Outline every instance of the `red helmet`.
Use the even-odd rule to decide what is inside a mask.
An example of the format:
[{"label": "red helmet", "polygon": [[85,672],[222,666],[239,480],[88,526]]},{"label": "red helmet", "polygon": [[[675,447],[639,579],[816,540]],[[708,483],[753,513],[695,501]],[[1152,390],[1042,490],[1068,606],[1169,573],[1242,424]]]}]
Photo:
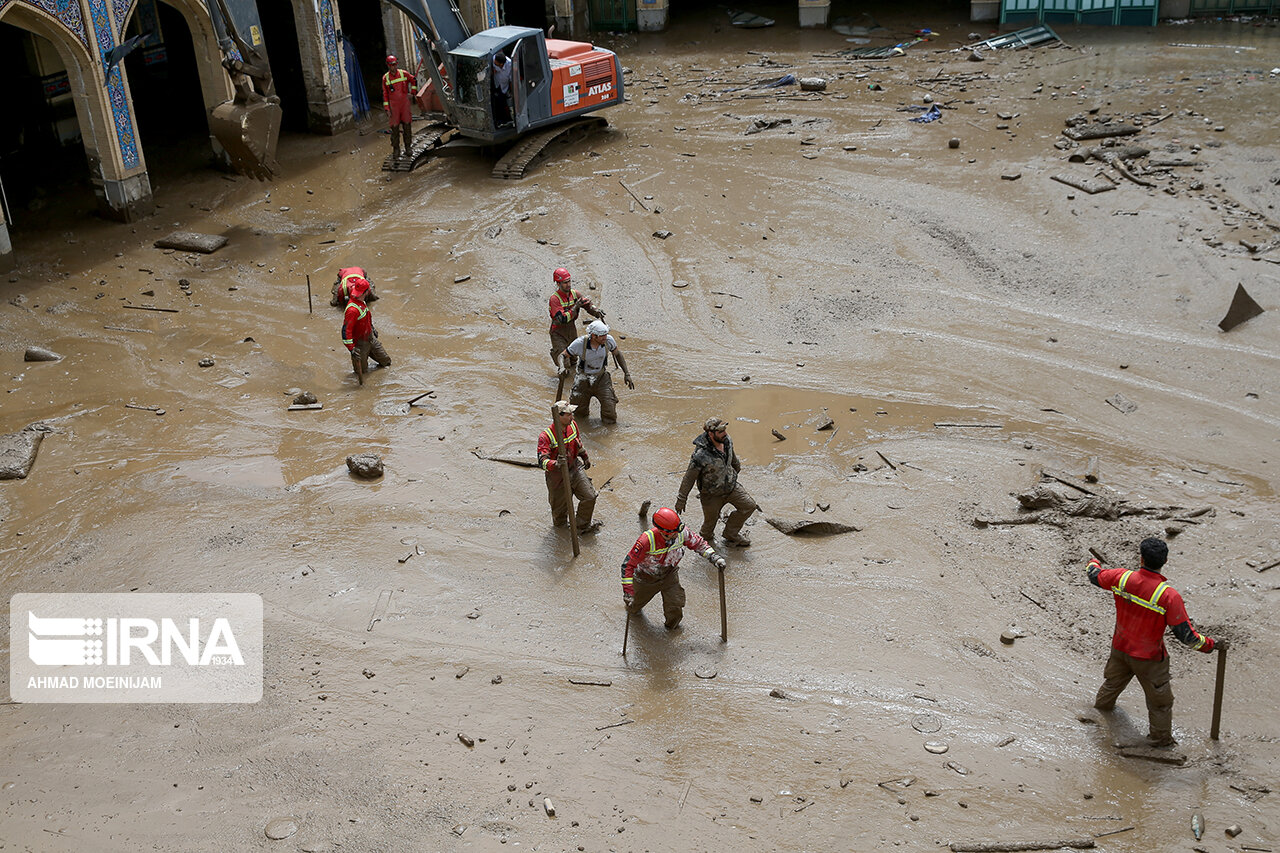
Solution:
[{"label": "red helmet", "polygon": [[680,528],[681,524],[679,516],[674,510],[666,507],[662,507],[653,514],[653,523],[660,529],[671,532],[675,532]]},{"label": "red helmet", "polygon": [[398,61],[396,56],[392,55],[388,55],[386,58],[386,63],[389,65],[395,65]]},{"label": "red helmet", "polygon": [[554,282],[558,284],[567,283],[571,280],[571,275],[567,268],[562,267],[554,270],[553,275]]},{"label": "red helmet", "polygon": [[366,295],[370,287],[369,282],[365,279],[360,277],[356,277],[352,279],[349,290],[350,298],[359,299]]}]

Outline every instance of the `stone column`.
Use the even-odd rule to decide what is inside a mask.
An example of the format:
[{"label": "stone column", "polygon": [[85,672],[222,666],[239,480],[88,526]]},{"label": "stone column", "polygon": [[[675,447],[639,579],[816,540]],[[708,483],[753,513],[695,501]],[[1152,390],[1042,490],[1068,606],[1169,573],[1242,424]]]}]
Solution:
[{"label": "stone column", "polygon": [[830,8],[830,0],[798,0],[799,26],[805,28],[826,27]]},{"label": "stone column", "polygon": [[637,0],[637,24],[640,31],[652,32],[665,30],[668,22],[669,10],[669,0]]},{"label": "stone column", "polygon": [[332,135],[350,129],[354,123],[350,92],[341,47],[336,36],[339,26],[337,0],[294,0],[293,6],[303,77],[308,99],[308,127],[312,132]]}]

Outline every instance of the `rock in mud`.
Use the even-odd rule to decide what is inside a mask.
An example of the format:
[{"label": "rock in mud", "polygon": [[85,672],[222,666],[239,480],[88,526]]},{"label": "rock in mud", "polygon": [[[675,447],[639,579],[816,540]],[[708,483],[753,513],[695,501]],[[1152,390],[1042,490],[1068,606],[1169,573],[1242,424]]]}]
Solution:
[{"label": "rock in mud", "polygon": [[806,77],[799,80],[801,91],[824,91],[827,86],[827,79],[819,77]]},{"label": "rock in mud", "polygon": [[924,744],[924,748],[929,752],[933,754],[944,754],[949,750],[949,746],[945,743],[937,741],[929,741]]},{"label": "rock in mud", "polygon": [[211,357],[206,357],[199,360],[198,366],[202,368],[207,368],[215,366],[215,360]]},{"label": "rock in mud", "polygon": [[33,346],[25,348],[24,357],[24,362],[49,362],[61,360],[63,356],[50,350],[38,347]]},{"label": "rock in mud", "polygon": [[154,247],[164,249],[171,249],[208,254],[216,251],[226,245],[228,241],[226,237],[219,235],[213,235],[178,231],[154,242]]},{"label": "rock in mud", "polygon": [[266,837],[273,840],[280,840],[288,838],[296,834],[299,828],[296,818],[288,817],[274,819],[269,822],[264,829]]},{"label": "rock in mud", "polygon": [[35,461],[40,444],[45,434],[53,431],[41,424],[33,424],[16,433],[0,435],[0,480],[23,479],[27,477]]},{"label": "rock in mud", "polygon": [[312,405],[317,403],[318,399],[315,394],[309,391],[305,391],[297,394],[293,399],[293,405]]},{"label": "rock in mud", "polygon": [[457,736],[458,740],[465,746],[469,748],[474,747],[474,739],[463,733],[458,733]]},{"label": "rock in mud", "polygon": [[949,149],[959,149],[961,142],[960,138],[956,137],[952,137],[948,142]]},{"label": "rock in mud", "polygon": [[658,230],[653,232],[652,236],[661,239],[665,240],[674,235],[672,231],[666,230]]},{"label": "rock in mud", "polygon": [[834,522],[805,520],[793,521],[771,517],[766,517],[766,521],[772,526],[787,535],[830,535],[860,531],[856,526]]},{"label": "rock in mud", "polygon": [[365,479],[376,479],[382,477],[384,473],[384,465],[381,455],[374,453],[364,453],[348,456],[346,460],[347,466],[352,475]]}]

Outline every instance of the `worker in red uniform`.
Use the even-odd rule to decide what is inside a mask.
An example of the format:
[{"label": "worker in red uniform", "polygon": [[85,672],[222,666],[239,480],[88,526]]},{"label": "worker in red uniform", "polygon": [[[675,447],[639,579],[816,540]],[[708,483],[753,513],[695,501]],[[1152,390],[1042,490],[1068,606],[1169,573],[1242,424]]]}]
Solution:
[{"label": "worker in red uniform", "polygon": [[390,367],[391,359],[380,342],[372,320],[371,310],[363,300],[371,285],[363,278],[356,278],[351,281],[349,289],[350,299],[345,309],[342,330],[343,343],[351,354],[353,369],[361,376],[368,371],[368,362],[371,355],[379,367]]},{"label": "worker in red uniform", "polygon": [[568,451],[562,456],[559,452],[560,444],[556,442],[554,425],[543,430],[539,435],[537,446],[537,458],[539,465],[545,472],[545,479],[555,527],[568,526],[570,506],[564,491],[563,478],[567,458],[571,489],[578,502],[575,520],[580,534],[593,533],[601,527],[601,522],[592,522],[592,515],[597,498],[597,494],[590,479],[584,472],[591,465],[589,457],[582,444],[573,413],[577,407],[562,399],[553,405],[553,414],[561,434],[561,441]]},{"label": "worker in red uniform", "polygon": [[388,55],[386,61],[388,70],[382,77],[383,106],[389,117],[390,130],[392,142],[393,157],[397,159],[401,158],[401,134],[403,134],[404,155],[409,156],[412,137],[411,105],[417,92],[416,74],[398,68],[398,59],[393,55]]},{"label": "worker in red uniform", "polygon": [[1110,657],[1104,671],[1104,682],[1096,694],[1095,709],[1113,711],[1118,696],[1135,676],[1144,690],[1149,718],[1148,740],[1153,746],[1168,747],[1176,744],[1172,731],[1173,697],[1168,654],[1163,638],[1166,626],[1187,646],[1205,653],[1229,647],[1226,640],[1217,641],[1198,632],[1189,620],[1182,597],[1159,572],[1167,560],[1168,549],[1165,541],[1152,537],[1140,542],[1140,566],[1139,570],[1104,569],[1096,558],[1087,563],[1090,583],[1113,592],[1116,611],[1116,621]]},{"label": "worker in red uniform", "polygon": [[700,535],[689,530],[681,523],[679,514],[664,506],[653,514],[653,527],[641,535],[622,562],[621,577],[624,604],[629,613],[638,613],[656,594],[661,593],[666,628],[673,629],[680,624],[686,599],[685,592],[679,581],[678,567],[686,546],[706,558],[718,569],[723,569],[728,563]]},{"label": "worker in red uniform", "polygon": [[551,358],[557,364],[559,376],[570,372],[576,364],[576,357],[565,352],[570,344],[578,337],[577,319],[580,311],[585,311],[595,317],[603,318],[606,312],[595,307],[591,299],[573,288],[570,273],[565,267],[554,269],[553,280],[558,290],[549,299]]},{"label": "worker in red uniform", "polygon": [[332,284],[330,306],[344,308],[350,301],[350,284],[357,279],[362,279],[369,283],[369,288],[363,300],[367,304],[379,299],[374,290],[374,286],[364,269],[358,266],[339,269],[336,281]]}]

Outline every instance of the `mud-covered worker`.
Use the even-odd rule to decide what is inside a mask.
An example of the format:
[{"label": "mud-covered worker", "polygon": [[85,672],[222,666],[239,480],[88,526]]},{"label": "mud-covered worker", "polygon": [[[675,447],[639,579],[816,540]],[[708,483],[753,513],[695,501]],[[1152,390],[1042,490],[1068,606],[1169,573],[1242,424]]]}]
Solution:
[{"label": "mud-covered worker", "polygon": [[577,359],[577,370],[569,401],[583,411],[582,418],[589,417],[590,400],[594,397],[599,400],[602,422],[616,423],[616,406],[618,399],[614,390],[610,372],[606,369],[609,352],[613,354],[616,365],[623,371],[624,381],[628,388],[634,390],[634,385],[624,358],[606,324],[601,320],[594,320],[587,328],[587,334],[574,340],[565,351]]},{"label": "mud-covered worker", "polygon": [[670,630],[680,623],[686,599],[685,592],[679,581],[678,566],[686,548],[692,549],[707,559],[718,569],[726,568],[726,562],[705,539],[689,530],[681,523],[679,515],[672,509],[663,507],[653,514],[653,526],[639,537],[622,562],[621,577],[624,604],[629,613],[638,613],[656,594],[661,593],[665,625]]},{"label": "mud-covered worker", "polygon": [[568,269],[561,267],[554,270],[553,275],[556,291],[549,299],[551,358],[557,365],[559,374],[563,375],[576,367],[573,357],[565,354],[565,350],[578,336],[577,319],[581,310],[597,318],[603,318],[606,312],[595,307],[590,297],[583,294],[572,287],[571,275]]},{"label": "mud-covered worker", "polygon": [[412,136],[412,125],[411,106],[417,91],[416,75],[399,68],[397,58],[393,55],[386,56],[387,71],[382,77],[383,106],[388,115],[392,145],[393,157],[397,159],[401,158],[401,136],[403,136],[403,149],[406,156],[410,153]]},{"label": "mud-covered worker", "polygon": [[379,298],[376,294],[374,286],[364,269],[359,267],[350,267],[340,269],[331,290],[330,306],[344,308],[350,301],[350,284],[358,278],[368,282],[369,288],[362,301],[366,303],[371,303]]},{"label": "mud-covered worker", "polygon": [[[565,459],[569,460],[570,486],[578,502],[575,520],[579,533],[592,533],[601,526],[600,522],[593,522],[592,517],[597,496],[591,480],[584,472],[591,465],[589,457],[582,444],[578,429],[573,417],[575,406],[563,400],[553,404],[553,414],[556,424],[545,429],[538,435],[537,456],[539,465],[544,471],[554,526],[561,527],[568,525],[570,507],[565,494],[563,482]],[[555,437],[555,425],[558,425],[567,452],[562,455]]]},{"label": "mud-covered worker", "polygon": [[1114,593],[1116,620],[1111,653],[1104,671],[1104,682],[1096,694],[1095,709],[1113,711],[1117,698],[1135,676],[1145,693],[1149,719],[1148,739],[1153,746],[1164,747],[1176,745],[1172,730],[1173,697],[1168,653],[1163,638],[1166,626],[1187,646],[1205,653],[1229,647],[1226,640],[1216,641],[1197,632],[1188,617],[1182,597],[1158,572],[1165,565],[1168,549],[1165,541],[1152,537],[1140,542],[1140,566],[1139,570],[1103,569],[1098,559],[1088,562],[1088,577],[1093,584]]},{"label": "mud-covered worker", "polygon": [[717,417],[711,417],[704,423],[704,431],[693,440],[694,450],[679,489],[674,509],[681,514],[685,511],[688,495],[696,481],[703,512],[703,522],[700,533],[705,540],[714,541],[714,531],[722,509],[727,504],[735,508],[726,521],[722,535],[726,542],[742,547],[748,547],[751,539],[742,526],[759,507],[738,480],[741,465],[728,432],[728,423]]},{"label": "mud-covered worker", "polygon": [[512,73],[511,64],[505,54],[500,51],[495,54],[493,62],[493,87],[497,96],[494,100],[495,112],[495,123],[501,124],[510,122],[514,120],[513,105],[510,92]]},{"label": "mud-covered worker", "polygon": [[381,367],[390,367],[391,359],[380,342],[376,330],[373,325],[371,310],[364,300],[369,288],[369,283],[364,278],[357,278],[350,283],[350,300],[346,306],[342,328],[343,343],[351,354],[353,369],[359,374],[367,373],[370,356]]}]

